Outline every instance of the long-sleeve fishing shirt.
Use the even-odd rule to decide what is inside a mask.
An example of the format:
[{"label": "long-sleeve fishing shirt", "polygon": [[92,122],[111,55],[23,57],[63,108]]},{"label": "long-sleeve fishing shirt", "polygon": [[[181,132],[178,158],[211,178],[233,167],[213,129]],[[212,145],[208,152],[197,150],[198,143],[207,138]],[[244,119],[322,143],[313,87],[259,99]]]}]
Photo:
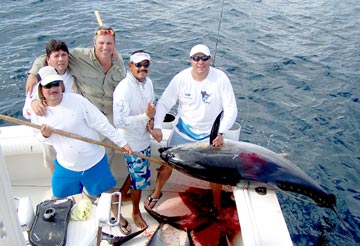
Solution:
[{"label": "long-sleeve fishing shirt", "polygon": [[[38,116],[33,113],[31,115],[33,123],[40,124],[45,124],[53,128],[68,132],[99,141],[99,133],[106,137],[121,148],[127,143],[122,135],[112,126],[104,115],[91,103],[85,98],[78,94],[70,93],[64,93],[61,103],[56,106],[47,106],[47,111],[45,116]],[[103,157],[106,149],[102,146],[76,139],[67,137],[53,133],[49,138],[44,138],[38,130],[37,138],[41,141],[54,146],[57,154],[56,158],[61,165],[66,168],[75,171],[83,171],[89,169],[100,161]]]},{"label": "long-sleeve fishing shirt", "polygon": [[133,151],[142,151],[150,145],[150,135],[146,128],[149,118],[145,112],[147,103],[152,103],[154,99],[154,93],[152,81],[148,77],[144,82],[140,82],[128,71],[126,78],[121,81],[116,88],[113,95],[114,101],[114,125],[123,135]]},{"label": "long-sleeve fishing shirt", "polygon": [[192,68],[190,67],[175,75],[163,93],[157,104],[156,109],[154,128],[161,129],[165,114],[170,111],[173,106],[178,102],[178,110],[175,123],[175,130],[180,134],[194,140],[201,140],[207,138],[210,134],[213,123],[220,112],[224,110],[223,118],[220,123],[219,132],[222,133],[231,128],[237,117],[237,107],[235,97],[231,83],[226,74],[221,70],[211,67],[208,76],[201,82],[194,80],[191,74]]}]

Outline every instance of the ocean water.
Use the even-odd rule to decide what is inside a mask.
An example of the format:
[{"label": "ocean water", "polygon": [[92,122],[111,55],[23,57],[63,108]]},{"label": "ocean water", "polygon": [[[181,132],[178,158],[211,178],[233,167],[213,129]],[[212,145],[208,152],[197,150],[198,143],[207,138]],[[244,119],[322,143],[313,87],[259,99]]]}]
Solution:
[{"label": "ocean water", "polygon": [[[13,1],[3,0],[0,14],[0,113],[22,119],[26,74],[35,58],[44,52],[45,43],[53,38],[64,40],[70,48],[92,46],[93,33],[97,26],[94,10],[98,10],[104,23],[112,26],[117,32],[117,49],[127,62],[130,53],[137,49],[145,49],[151,53],[153,61],[151,75],[158,97],[176,73],[189,66],[188,55],[190,48],[197,43],[207,43],[215,57],[215,66],[225,71],[232,82],[239,110],[237,120],[242,125],[241,140],[258,144],[277,152],[286,152],[291,160],[326,189],[337,196],[337,208],[348,229],[343,228],[335,214],[330,210],[318,207],[309,200],[278,191],[279,199],[294,245],[358,245],[360,241],[360,48],[360,5],[358,0],[320,0],[316,1],[302,0],[216,0],[168,1],[163,0],[131,1],[109,1],[29,0]],[[10,124],[0,120],[1,126]]]}]

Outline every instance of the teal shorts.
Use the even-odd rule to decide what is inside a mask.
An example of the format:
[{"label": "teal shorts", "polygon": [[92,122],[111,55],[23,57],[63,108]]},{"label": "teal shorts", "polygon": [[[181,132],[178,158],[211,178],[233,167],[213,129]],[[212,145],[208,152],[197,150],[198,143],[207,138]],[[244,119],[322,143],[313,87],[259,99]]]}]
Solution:
[{"label": "teal shorts", "polygon": [[54,196],[58,198],[64,198],[72,195],[79,194],[83,192],[83,188],[85,188],[88,194],[92,196],[100,196],[104,192],[108,191],[115,187],[116,181],[114,177],[111,172],[108,162],[107,156],[105,154],[104,157],[95,165],[89,169],[84,171],[73,171],[65,168],[58,163],[57,159],[54,160],[55,168],[52,178],[52,191]]},{"label": "teal shorts", "polygon": [[[151,173],[150,170],[149,161],[136,156],[130,155],[124,155],[125,159],[125,162],[127,166],[131,181],[130,185],[131,189],[136,190],[142,190],[150,186],[150,177]],[[149,157],[151,154],[151,150],[150,146],[145,149],[139,152],[137,152],[141,154]]]}]

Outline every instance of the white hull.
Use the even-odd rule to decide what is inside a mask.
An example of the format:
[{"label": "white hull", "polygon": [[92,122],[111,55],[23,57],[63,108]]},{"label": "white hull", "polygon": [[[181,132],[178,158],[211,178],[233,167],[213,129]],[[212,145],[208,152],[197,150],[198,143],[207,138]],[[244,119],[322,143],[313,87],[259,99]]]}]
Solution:
[{"label": "white hull", "polygon": [[[51,189],[50,172],[43,165],[42,145],[33,138],[33,130],[25,126],[12,126],[10,127],[0,127],[0,143],[3,156],[0,160],[4,159],[9,175],[9,179],[5,172],[1,171],[1,181],[11,183],[11,189],[0,193],[1,197],[9,197],[0,202],[1,211],[0,218],[5,218],[4,226],[0,231],[0,245],[7,240],[13,241],[23,239],[12,234],[18,232],[18,225],[9,211],[12,197],[30,197],[34,209],[38,203],[51,197]],[[267,195],[260,195],[253,189],[261,184],[244,182],[240,187],[233,187],[241,228],[241,234],[237,241],[236,245],[293,245],[275,192],[267,188]],[[201,181],[174,171],[170,179],[164,187],[164,196],[162,200],[173,196],[180,191],[184,191],[188,186],[204,188],[209,187],[207,182]],[[112,170],[118,181],[117,188],[121,186],[127,174],[127,170],[121,153],[116,153],[111,166]],[[131,213],[132,206],[129,201],[122,206],[122,213],[132,226],[133,231],[138,230],[132,222]],[[143,191],[142,203],[151,192],[155,183],[157,164],[151,163],[152,185],[148,190]],[[89,241],[94,241],[94,233],[97,229],[97,223],[94,218],[94,222],[84,226],[81,230],[89,232]],[[142,207],[143,216],[149,225],[149,231],[154,231],[158,224]],[[67,245],[71,245],[74,240],[78,240],[79,232],[72,233],[74,225],[69,225],[68,240]],[[146,237],[139,236],[123,245],[146,245]],[[181,232],[172,235],[178,246],[183,241],[186,234]],[[167,145],[165,141],[159,144],[154,141],[152,145],[153,158],[159,147]],[[164,130],[164,138],[167,139],[170,130]],[[8,232],[11,227],[12,233],[1,234],[4,228]],[[102,245],[107,245],[106,241],[102,241]],[[117,232],[111,231],[111,233],[122,235]],[[80,233],[82,240],[85,234]],[[2,183],[2,188],[7,186]],[[73,245],[80,245],[78,242]],[[232,137],[230,132],[228,136]]]}]

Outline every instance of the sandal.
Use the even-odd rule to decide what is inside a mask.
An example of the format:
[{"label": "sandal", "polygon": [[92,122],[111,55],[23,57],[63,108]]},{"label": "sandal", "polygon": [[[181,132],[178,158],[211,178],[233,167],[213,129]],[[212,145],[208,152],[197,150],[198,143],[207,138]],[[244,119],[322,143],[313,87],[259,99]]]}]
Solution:
[{"label": "sandal", "polygon": [[[162,192],[161,192],[159,197],[157,198],[150,197],[152,196],[150,194],[147,199],[148,204],[147,207],[151,209],[153,209],[158,201],[162,196],[163,195]],[[149,206],[152,204],[153,202],[153,206]]]},{"label": "sandal", "polygon": [[123,226],[120,222],[120,224],[119,228],[121,232],[125,235],[129,235],[131,232],[131,228],[128,230],[127,228],[129,224],[127,220],[125,220],[125,224]]}]

